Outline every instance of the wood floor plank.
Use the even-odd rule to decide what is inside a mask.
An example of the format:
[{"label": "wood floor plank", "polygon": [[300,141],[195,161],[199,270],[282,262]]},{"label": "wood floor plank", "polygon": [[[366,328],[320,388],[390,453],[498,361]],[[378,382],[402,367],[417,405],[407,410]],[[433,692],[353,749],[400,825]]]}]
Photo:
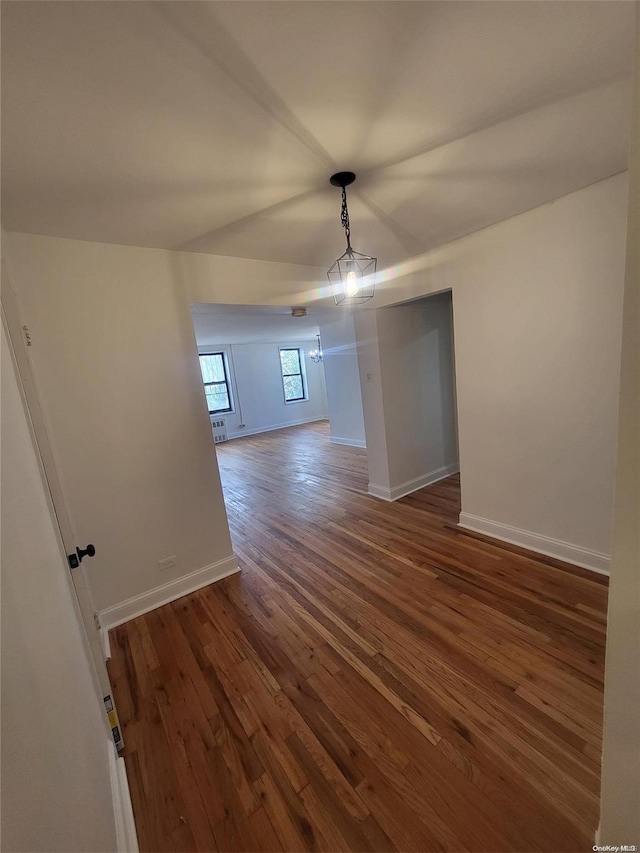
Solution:
[{"label": "wood floor plank", "polygon": [[329,443],[326,423],[317,423],[220,444],[217,453],[234,547],[242,572],[112,630],[110,674],[127,746],[125,756],[141,851],[260,851],[574,851],[590,849],[597,826],[607,578],[456,527],[460,506],[459,477],[453,476],[389,505],[368,495],[365,451]]},{"label": "wood floor plank", "polygon": [[265,810],[262,806],[250,816],[250,821],[252,830],[257,843],[257,849],[266,853],[281,853],[284,849],[273,828],[273,827]]}]

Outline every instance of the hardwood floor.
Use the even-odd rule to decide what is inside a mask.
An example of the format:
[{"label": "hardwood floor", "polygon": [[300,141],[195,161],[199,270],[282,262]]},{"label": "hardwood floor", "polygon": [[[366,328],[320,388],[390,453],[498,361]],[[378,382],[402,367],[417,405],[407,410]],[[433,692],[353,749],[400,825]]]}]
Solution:
[{"label": "hardwood floor", "polygon": [[598,819],[603,667],[607,584],[601,576],[457,529],[460,484],[454,476],[390,505],[366,495],[366,452],[329,443],[325,422],[237,440],[217,448],[235,551],[243,572],[112,630],[110,672],[127,745],[125,755],[141,850],[298,851],[590,851]]}]

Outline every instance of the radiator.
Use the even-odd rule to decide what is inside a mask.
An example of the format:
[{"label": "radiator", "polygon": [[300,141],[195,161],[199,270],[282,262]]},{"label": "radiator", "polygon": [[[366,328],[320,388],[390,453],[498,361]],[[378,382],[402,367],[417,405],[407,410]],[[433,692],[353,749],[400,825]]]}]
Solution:
[{"label": "radiator", "polygon": [[227,440],[226,419],[216,419],[211,421],[214,440],[215,443],[219,443]]}]

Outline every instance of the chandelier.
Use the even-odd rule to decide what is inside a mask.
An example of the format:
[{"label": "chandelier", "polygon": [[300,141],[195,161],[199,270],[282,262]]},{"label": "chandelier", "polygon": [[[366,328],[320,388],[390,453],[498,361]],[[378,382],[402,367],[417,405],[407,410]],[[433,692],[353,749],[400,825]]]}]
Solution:
[{"label": "chandelier", "polygon": [[334,298],[336,305],[346,305],[359,304],[371,299],[374,295],[375,276],[377,265],[377,258],[359,253],[352,248],[350,240],[350,224],[347,204],[346,187],[355,181],[356,175],[352,172],[337,172],[331,176],[330,183],[334,186],[342,188],[341,224],[344,229],[346,238],[346,250],[340,257],[336,259],[327,272],[328,279],[334,287]]},{"label": "chandelier", "polygon": [[317,344],[316,348],[310,351],[309,354],[310,359],[315,363],[323,362],[323,354],[320,335],[316,335],[317,340]]}]

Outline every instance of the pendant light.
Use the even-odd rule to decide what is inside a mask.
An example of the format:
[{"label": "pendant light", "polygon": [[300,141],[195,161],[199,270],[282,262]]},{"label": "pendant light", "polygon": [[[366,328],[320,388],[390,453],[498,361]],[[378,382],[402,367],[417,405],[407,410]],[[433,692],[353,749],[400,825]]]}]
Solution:
[{"label": "pendant light", "polygon": [[336,305],[349,305],[362,303],[374,297],[375,276],[377,265],[377,258],[359,253],[352,248],[350,240],[350,224],[347,204],[346,187],[350,185],[355,181],[356,175],[352,172],[339,172],[331,176],[330,183],[334,186],[342,188],[341,224],[344,229],[347,243],[346,250],[340,257],[336,259],[327,272],[328,278],[334,288],[334,298]]}]

